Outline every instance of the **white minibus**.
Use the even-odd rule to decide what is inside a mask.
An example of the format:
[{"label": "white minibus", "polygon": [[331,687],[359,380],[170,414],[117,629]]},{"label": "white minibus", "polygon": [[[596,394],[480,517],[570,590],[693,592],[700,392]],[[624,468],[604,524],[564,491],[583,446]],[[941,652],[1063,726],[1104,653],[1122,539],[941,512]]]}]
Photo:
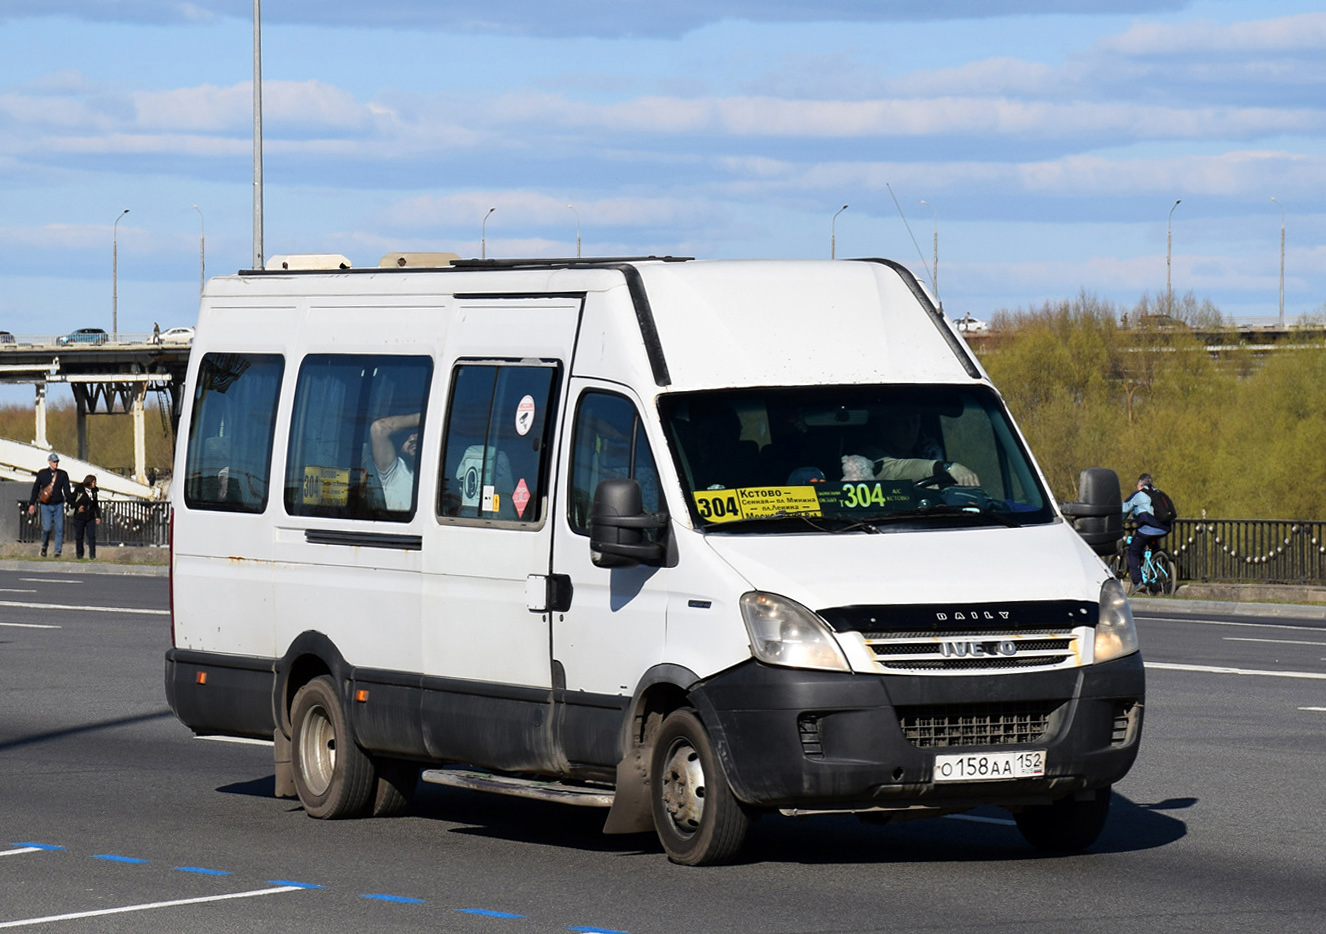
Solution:
[{"label": "white minibus", "polygon": [[1077,503],[1057,505],[1014,422],[974,354],[909,271],[893,261],[696,261],[669,257],[535,260],[415,260],[401,253],[365,269],[305,256],[210,281],[193,340],[172,491],[172,638],[165,683],[174,714],[196,733],[274,739],[277,789],[319,819],[400,813],[420,780],[606,809],[605,833],[655,832],[672,861],[696,865],[732,860],[759,815],[853,814],[877,821],[1005,806],[1031,845],[1060,853],[1090,846],[1105,825],[1112,789],[1138,754],[1145,677],[1128,600],[1097,554],[1119,538],[1119,484],[1112,471],[1086,470]]}]

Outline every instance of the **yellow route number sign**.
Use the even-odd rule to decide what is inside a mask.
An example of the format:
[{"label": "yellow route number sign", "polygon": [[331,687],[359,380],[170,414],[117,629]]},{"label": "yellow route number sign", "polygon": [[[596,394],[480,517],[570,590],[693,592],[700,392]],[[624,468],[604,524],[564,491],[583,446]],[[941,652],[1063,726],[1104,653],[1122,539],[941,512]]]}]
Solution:
[{"label": "yellow route number sign", "polygon": [[767,518],[782,514],[786,515],[799,514],[817,516],[822,513],[815,486],[756,487],[702,491],[693,493],[699,515],[706,520],[714,523],[753,518]]}]

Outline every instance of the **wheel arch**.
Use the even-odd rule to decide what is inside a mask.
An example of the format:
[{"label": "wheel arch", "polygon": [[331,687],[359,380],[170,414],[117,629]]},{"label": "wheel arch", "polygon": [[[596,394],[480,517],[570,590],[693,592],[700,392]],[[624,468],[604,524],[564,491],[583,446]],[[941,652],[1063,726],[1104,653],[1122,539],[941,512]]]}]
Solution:
[{"label": "wheel arch", "polygon": [[337,685],[337,690],[344,709],[346,699],[344,693],[349,680],[350,666],[331,639],[321,632],[307,631],[293,639],[284,656],[278,660],[275,669],[276,678],[274,687],[273,704],[275,721],[286,737],[291,735],[290,711],[295,695],[301,687],[320,675],[330,675]]}]

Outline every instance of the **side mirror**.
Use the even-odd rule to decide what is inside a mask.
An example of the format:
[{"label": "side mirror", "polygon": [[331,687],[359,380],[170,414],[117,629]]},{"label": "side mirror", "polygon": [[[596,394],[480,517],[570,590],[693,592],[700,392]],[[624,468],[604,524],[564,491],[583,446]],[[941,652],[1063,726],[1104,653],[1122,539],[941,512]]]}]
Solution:
[{"label": "side mirror", "polygon": [[1096,467],[1083,469],[1079,477],[1078,501],[1060,504],[1061,511],[1071,520],[1076,531],[1097,554],[1104,556],[1114,554],[1123,535],[1122,502],[1119,481],[1116,472],[1110,469]]},{"label": "side mirror", "polygon": [[591,558],[595,566],[606,568],[629,568],[639,564],[662,565],[666,555],[665,543],[661,541],[645,541],[643,531],[647,529],[666,529],[669,520],[666,513],[644,514],[640,484],[635,479],[608,479],[600,482],[595,491],[591,520],[590,537]]}]

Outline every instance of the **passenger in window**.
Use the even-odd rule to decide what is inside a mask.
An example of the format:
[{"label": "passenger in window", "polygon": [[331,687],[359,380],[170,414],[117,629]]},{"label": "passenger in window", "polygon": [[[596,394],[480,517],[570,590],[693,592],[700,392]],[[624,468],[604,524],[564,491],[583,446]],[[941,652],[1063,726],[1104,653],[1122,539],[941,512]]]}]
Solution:
[{"label": "passenger in window", "polygon": [[959,463],[944,461],[921,435],[921,413],[913,409],[889,407],[878,422],[876,443],[860,454],[846,454],[841,459],[845,479],[909,480],[917,483],[932,478],[949,479],[958,486],[975,487],[981,484],[975,472]]},{"label": "passenger in window", "polygon": [[737,412],[724,403],[714,400],[698,400],[690,404],[689,425],[692,442],[692,465],[695,489],[716,489],[741,487],[755,481],[758,465],[759,448],[755,442],[742,440],[742,424]]},{"label": "passenger in window", "polygon": [[[418,454],[418,429],[422,413],[387,416],[375,420],[369,428],[374,468],[381,486],[385,508],[390,511],[408,511],[412,506],[415,468]],[[403,433],[403,437],[398,440],[398,435]]]}]

